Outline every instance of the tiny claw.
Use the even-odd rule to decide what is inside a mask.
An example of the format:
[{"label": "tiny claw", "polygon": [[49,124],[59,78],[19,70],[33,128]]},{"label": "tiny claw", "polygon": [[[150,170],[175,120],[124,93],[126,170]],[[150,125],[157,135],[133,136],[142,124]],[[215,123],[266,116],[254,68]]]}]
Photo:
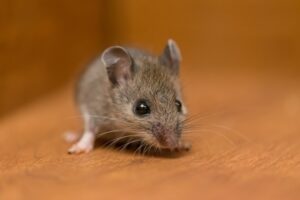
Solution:
[{"label": "tiny claw", "polygon": [[90,152],[93,148],[93,145],[91,144],[81,143],[79,142],[75,144],[68,150],[69,155],[70,154],[75,154],[86,153]]},{"label": "tiny claw", "polygon": [[73,154],[86,153],[90,152],[94,147],[95,137],[94,133],[90,132],[85,132],[79,141],[71,146],[71,147],[68,151],[69,154]]}]

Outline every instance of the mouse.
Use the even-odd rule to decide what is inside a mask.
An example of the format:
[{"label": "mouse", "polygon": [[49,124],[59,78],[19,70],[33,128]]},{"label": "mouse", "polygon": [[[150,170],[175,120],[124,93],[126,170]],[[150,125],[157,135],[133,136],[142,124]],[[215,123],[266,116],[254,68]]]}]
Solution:
[{"label": "mouse", "polygon": [[182,58],[180,50],[176,42],[172,39],[168,39],[167,43],[163,49],[161,55],[154,55],[140,49],[120,46],[112,46],[107,48],[90,64],[85,69],[77,81],[75,92],[75,100],[81,114],[84,124],[83,133],[78,141],[71,146],[68,150],[68,154],[88,153],[94,149],[96,138],[102,138],[113,141],[125,141],[125,144],[134,141],[141,142],[151,148],[162,149],[173,151],[185,151],[191,148],[191,144],[182,139],[184,124],[187,113],[187,109],[183,100],[179,77],[180,67]]}]

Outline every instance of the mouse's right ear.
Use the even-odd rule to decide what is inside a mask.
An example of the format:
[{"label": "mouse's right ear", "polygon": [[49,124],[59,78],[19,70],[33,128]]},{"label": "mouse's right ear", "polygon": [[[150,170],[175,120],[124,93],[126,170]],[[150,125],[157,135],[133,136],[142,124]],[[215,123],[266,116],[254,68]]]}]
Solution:
[{"label": "mouse's right ear", "polygon": [[107,48],[102,54],[101,59],[107,70],[108,76],[110,81],[115,85],[119,85],[123,84],[132,77],[132,59],[131,57],[125,48],[118,46],[114,46]]}]

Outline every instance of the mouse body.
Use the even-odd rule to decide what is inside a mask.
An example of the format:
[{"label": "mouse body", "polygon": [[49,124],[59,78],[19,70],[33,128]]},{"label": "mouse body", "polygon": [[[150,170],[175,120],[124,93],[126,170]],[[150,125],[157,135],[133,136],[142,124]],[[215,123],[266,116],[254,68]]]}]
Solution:
[{"label": "mouse body", "polygon": [[84,131],[79,141],[69,149],[68,153],[75,153],[88,152],[92,150],[97,136],[116,141],[120,140],[129,141],[139,141],[156,148],[174,150],[189,149],[189,144],[182,140],[182,131],[187,111],[182,98],[179,80],[179,70],[181,59],[180,51],[175,41],[169,39],[161,55],[155,56],[138,49],[113,46],[108,48],[85,69],[77,83],[75,94],[77,104],[83,117],[84,125]]}]

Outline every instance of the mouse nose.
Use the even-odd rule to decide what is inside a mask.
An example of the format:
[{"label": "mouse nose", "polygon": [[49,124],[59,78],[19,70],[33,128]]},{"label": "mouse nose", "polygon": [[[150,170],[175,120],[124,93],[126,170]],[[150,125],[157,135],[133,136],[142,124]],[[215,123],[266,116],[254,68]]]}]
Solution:
[{"label": "mouse nose", "polygon": [[152,126],[152,132],[155,138],[156,138],[160,145],[171,150],[174,150],[178,145],[178,140],[175,133],[172,129],[166,127],[160,123],[157,123]]}]

